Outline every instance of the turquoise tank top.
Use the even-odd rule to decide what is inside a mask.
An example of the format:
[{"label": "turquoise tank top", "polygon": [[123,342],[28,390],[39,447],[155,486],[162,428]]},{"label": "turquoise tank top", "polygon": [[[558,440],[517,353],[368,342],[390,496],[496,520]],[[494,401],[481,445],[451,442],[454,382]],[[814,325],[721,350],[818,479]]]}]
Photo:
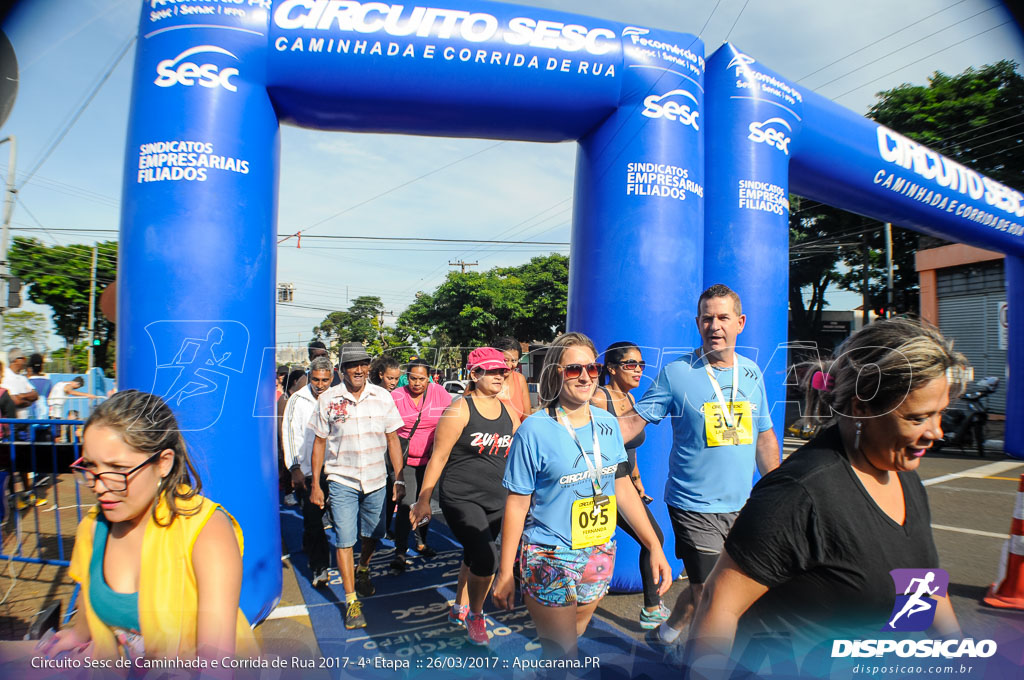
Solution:
[{"label": "turquoise tank top", "polygon": [[107,521],[99,517],[96,523],[90,567],[89,600],[97,617],[107,625],[113,628],[121,628],[131,631],[138,631],[140,627],[138,612],[138,592],[127,594],[113,591],[106,582],[103,572],[103,563],[109,528]]}]

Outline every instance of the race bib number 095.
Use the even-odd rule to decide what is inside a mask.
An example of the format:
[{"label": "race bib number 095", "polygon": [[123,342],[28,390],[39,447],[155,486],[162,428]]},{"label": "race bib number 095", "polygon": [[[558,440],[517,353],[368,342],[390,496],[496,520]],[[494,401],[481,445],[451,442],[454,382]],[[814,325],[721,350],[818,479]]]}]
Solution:
[{"label": "race bib number 095", "polygon": [[572,516],[571,530],[572,548],[577,549],[589,547],[606,543],[612,539],[616,527],[617,509],[615,496],[611,495],[608,502],[595,511],[593,498],[585,498],[574,501],[571,512]]}]

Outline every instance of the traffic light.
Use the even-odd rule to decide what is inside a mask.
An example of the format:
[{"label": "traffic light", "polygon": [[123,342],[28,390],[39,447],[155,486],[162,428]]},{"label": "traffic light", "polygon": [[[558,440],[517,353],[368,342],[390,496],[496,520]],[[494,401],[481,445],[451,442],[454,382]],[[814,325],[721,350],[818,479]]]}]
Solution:
[{"label": "traffic light", "polygon": [[99,346],[101,344],[101,340],[99,339],[93,339],[92,343],[94,347],[95,346]]},{"label": "traffic light", "polygon": [[22,302],[21,294],[22,282],[20,278],[12,276],[8,276],[8,295],[6,308],[10,309],[20,307]]}]

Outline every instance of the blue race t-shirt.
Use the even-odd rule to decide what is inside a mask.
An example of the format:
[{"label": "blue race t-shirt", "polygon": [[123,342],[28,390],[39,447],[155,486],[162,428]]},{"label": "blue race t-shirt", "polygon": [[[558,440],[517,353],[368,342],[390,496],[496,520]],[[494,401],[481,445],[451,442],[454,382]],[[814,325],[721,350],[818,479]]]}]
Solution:
[{"label": "blue race t-shirt", "polygon": [[673,441],[669,462],[669,476],[665,489],[666,504],[683,510],[706,513],[721,513],[739,511],[749,496],[755,467],[757,433],[773,428],[762,374],[754,362],[737,354],[740,374],[737,383],[737,398],[732,396],[733,368],[712,368],[726,402],[749,402],[753,439],[750,444],[708,446],[707,425],[705,421],[705,405],[719,403],[698,351],[693,351],[668,364],[659,374],[655,383],[635,406],[636,410],[646,421],[656,424],[667,416],[671,417]]},{"label": "blue race t-shirt", "polygon": [[[571,548],[571,511],[574,500],[593,497],[593,485],[580,449],[561,423],[544,409],[531,415],[521,424],[514,437],[507,458],[503,484],[511,492],[525,495],[532,494],[531,505],[524,529],[524,539],[529,543]],[[626,454],[617,419],[603,409],[591,408],[592,422],[576,430],[576,435],[593,466],[593,427],[597,428],[602,461],[601,477],[603,494],[613,496],[618,465],[626,461]]]}]

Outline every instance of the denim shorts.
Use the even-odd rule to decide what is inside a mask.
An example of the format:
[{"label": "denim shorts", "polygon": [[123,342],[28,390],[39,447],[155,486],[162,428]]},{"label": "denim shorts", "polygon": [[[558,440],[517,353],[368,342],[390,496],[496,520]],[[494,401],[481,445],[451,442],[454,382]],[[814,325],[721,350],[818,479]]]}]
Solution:
[{"label": "denim shorts", "polygon": [[615,542],[611,541],[605,544],[579,549],[524,543],[520,557],[522,591],[545,606],[558,607],[591,604],[607,594],[614,566]]},{"label": "denim shorts", "polygon": [[331,519],[334,531],[334,543],[336,548],[348,548],[354,546],[359,537],[377,539],[384,537],[384,530],[380,520],[386,492],[385,486],[368,494],[334,481],[329,481],[329,496]]}]

